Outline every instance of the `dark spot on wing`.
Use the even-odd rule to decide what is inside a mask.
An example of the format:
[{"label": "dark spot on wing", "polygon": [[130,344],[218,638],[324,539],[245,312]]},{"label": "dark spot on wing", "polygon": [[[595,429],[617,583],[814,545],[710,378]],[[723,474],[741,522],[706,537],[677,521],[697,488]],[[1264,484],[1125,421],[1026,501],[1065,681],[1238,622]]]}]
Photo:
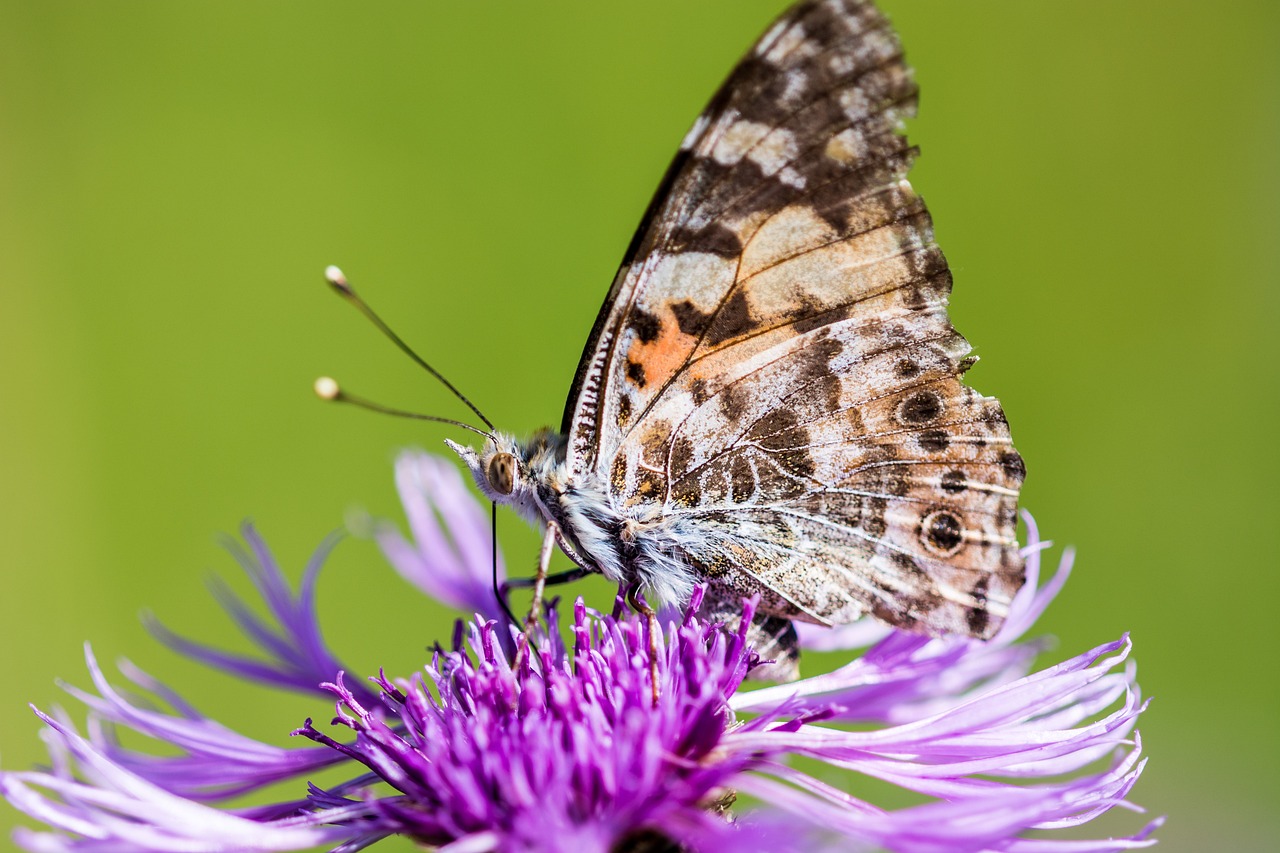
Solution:
[{"label": "dark spot on wing", "polygon": [[797,333],[804,334],[824,326],[840,322],[848,318],[851,314],[852,306],[846,305],[824,310],[815,306],[821,303],[815,303],[813,310],[793,321],[792,325]]},{"label": "dark spot on wing", "polygon": [[642,466],[637,469],[636,476],[637,484],[635,496],[642,499],[655,500],[659,499],[666,488],[666,477],[655,471]]},{"label": "dark spot on wing", "polygon": [[637,387],[642,388],[647,384],[647,379],[643,365],[634,361],[628,360],[626,370],[626,375]]},{"label": "dark spot on wing", "polygon": [[944,451],[948,448],[950,441],[948,434],[941,430],[928,430],[918,434],[917,439],[917,443],[922,450],[931,453],[936,453]]},{"label": "dark spot on wing", "polygon": [[[811,209],[827,224],[834,234],[839,235],[848,232],[852,207],[842,198],[831,203],[815,203]],[[861,188],[861,181],[853,187],[852,192],[856,194]]]},{"label": "dark spot on wing", "polygon": [[[830,399],[834,388],[826,381],[833,376],[833,363],[843,351],[844,344],[824,331],[818,333],[815,340],[794,356],[798,364],[797,378],[801,387],[817,384],[820,390]],[[838,400],[839,386],[837,377],[835,391]]]},{"label": "dark spot on wing", "polygon": [[869,468],[858,475],[850,485],[855,488],[880,494],[886,494],[899,497],[904,495],[909,491],[910,483],[906,474],[906,466],[899,464],[886,464]]},{"label": "dark spot on wing", "polygon": [[1020,454],[1015,451],[1008,451],[1001,456],[1001,464],[1006,474],[1010,480],[1020,483],[1025,479],[1026,473],[1025,463]]},{"label": "dark spot on wing", "polygon": [[627,322],[639,341],[643,343],[650,343],[658,338],[661,330],[661,325],[658,318],[637,306],[632,306]]},{"label": "dark spot on wing", "polygon": [[797,479],[801,481],[812,476],[815,470],[809,447],[811,442],[809,431],[798,423],[795,413],[787,409],[775,409],[756,422],[745,437],[756,442],[766,452],[771,463],[790,475],[792,487]]},{"label": "dark spot on wing", "polygon": [[691,380],[689,390],[695,406],[702,406],[711,396],[708,390],[706,381],[700,378]]},{"label": "dark spot on wing", "polygon": [[752,318],[748,301],[744,291],[739,288],[721,306],[706,337],[707,342],[713,346],[753,330],[758,326],[758,321]]},{"label": "dark spot on wing", "polygon": [[756,486],[755,474],[745,454],[740,452],[733,454],[729,476],[732,487],[732,496],[735,501],[745,501],[754,493]]},{"label": "dark spot on wing", "polygon": [[877,538],[883,538],[887,531],[887,523],[886,516],[888,505],[887,499],[879,498],[865,498],[864,503],[864,510],[861,525],[867,535]]},{"label": "dark spot on wing", "polygon": [[780,408],[771,410],[753,424],[746,434],[746,438],[753,440],[762,440],[779,433],[783,433],[795,427],[798,421],[794,412],[788,408]]},{"label": "dark spot on wing", "polygon": [[822,376],[819,381],[820,389],[827,411],[834,411],[840,408],[843,396],[843,385],[839,376],[833,373],[829,373]]},{"label": "dark spot on wing", "polygon": [[[901,628],[906,631],[912,632],[920,619],[899,607],[891,607],[889,603],[877,597],[871,604],[871,612],[874,617],[881,622]],[[892,590],[887,590],[888,594],[893,595]]]},{"label": "dark spot on wing", "polygon": [[897,551],[892,551],[889,555],[891,561],[900,574],[909,578],[921,578],[924,573],[914,559],[908,554]]},{"label": "dark spot on wing", "polygon": [[732,423],[738,423],[746,416],[751,399],[749,392],[740,383],[730,383],[718,394],[721,410],[726,420]]},{"label": "dark spot on wing", "polygon": [[786,470],[800,479],[809,478],[813,476],[815,469],[812,458],[807,448],[799,447],[771,454],[771,458]]},{"label": "dark spot on wing", "polygon": [[628,426],[633,413],[631,400],[629,394],[624,393],[619,395],[618,406],[617,422],[619,426],[624,427]]},{"label": "dark spot on wing", "polygon": [[915,377],[921,372],[921,368],[919,364],[913,360],[904,358],[898,361],[895,366],[895,373],[899,378],[908,379]]},{"label": "dark spot on wing", "polygon": [[856,407],[850,407],[843,410],[844,420],[847,434],[857,436],[866,433],[866,427],[863,416]]},{"label": "dark spot on wing", "polygon": [[671,309],[676,319],[679,328],[682,333],[694,337],[699,337],[706,325],[711,315],[700,311],[689,299],[673,305]]},{"label": "dark spot on wing", "polygon": [[886,514],[888,506],[888,500],[883,498],[872,497],[860,499],[862,511],[858,526],[868,535],[877,538],[883,538],[887,531],[887,525]]},{"label": "dark spot on wing", "polygon": [[872,538],[882,538],[887,530],[886,514],[888,499],[881,497],[835,492],[817,492],[812,494],[805,503],[806,508],[816,515],[863,533]]},{"label": "dark spot on wing", "polygon": [[937,608],[942,602],[927,571],[919,565],[915,559],[908,554],[894,551],[886,555],[899,576],[909,582],[911,590],[905,595],[893,586],[885,585],[881,587],[895,606],[891,607],[886,603],[880,603],[884,615],[875,614],[880,618],[894,625],[910,630],[920,621],[920,616]]},{"label": "dark spot on wing", "polygon": [[1002,410],[998,404],[992,403],[983,411],[982,420],[986,423],[998,427],[1008,428],[1008,421]]},{"label": "dark spot on wing", "polygon": [[946,555],[950,555],[958,551],[963,541],[963,527],[958,519],[949,512],[935,512],[926,517],[923,521],[922,535],[930,545],[938,551]]},{"label": "dark spot on wing", "polygon": [[921,310],[932,304],[946,301],[946,296],[950,293],[952,284],[950,273],[945,268],[927,279],[913,283],[904,290],[903,302],[906,307],[913,310]]},{"label": "dark spot on wing", "polygon": [[704,252],[728,258],[738,257],[744,248],[741,240],[735,232],[720,223],[713,223],[697,231],[685,229],[676,232],[667,251],[682,252]]},{"label": "dark spot on wing", "polygon": [[836,338],[828,336],[819,341],[817,345],[819,356],[829,367],[834,360],[844,351],[844,344]]},{"label": "dark spot on wing", "polygon": [[669,458],[668,469],[677,477],[687,471],[692,463],[694,452],[694,446],[688,438],[682,435],[676,437],[672,444]]},{"label": "dark spot on wing", "polygon": [[[906,228],[899,232],[900,237],[899,246],[906,252],[902,257],[908,266],[913,278],[928,280],[935,293],[941,295],[940,285],[949,293],[951,284],[945,259],[940,249],[935,245],[920,246],[918,240],[919,234],[928,233],[928,215],[921,210],[903,219],[916,221],[910,223],[913,227]],[[944,274],[948,276],[945,282],[940,279]]]},{"label": "dark spot on wing", "polygon": [[969,629],[974,636],[984,636],[989,623],[989,614],[986,608],[989,577],[984,575],[974,584],[969,594],[975,599],[976,604],[967,611],[967,622]]},{"label": "dark spot on wing", "polygon": [[902,423],[910,425],[929,423],[937,419],[943,410],[943,404],[939,395],[933,391],[919,391],[905,398],[900,404],[898,410],[898,418]]},{"label": "dark spot on wing", "polygon": [[673,481],[669,498],[672,503],[681,507],[691,507],[698,506],[700,501],[707,496],[694,477],[688,476],[682,477],[678,476]]},{"label": "dark spot on wing", "polygon": [[957,470],[952,470],[945,473],[941,479],[941,488],[948,493],[956,494],[967,490],[967,476],[963,471]]}]

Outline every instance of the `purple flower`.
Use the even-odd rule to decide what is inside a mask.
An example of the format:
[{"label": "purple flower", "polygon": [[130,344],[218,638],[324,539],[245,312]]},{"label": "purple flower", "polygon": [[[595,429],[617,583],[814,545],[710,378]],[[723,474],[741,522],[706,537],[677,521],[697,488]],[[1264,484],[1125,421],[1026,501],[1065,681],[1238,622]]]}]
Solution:
[{"label": "purple flower", "polygon": [[[1095,841],[1066,840],[1041,831],[1079,826],[1115,806],[1133,808],[1125,798],[1145,765],[1134,726],[1141,710],[1127,636],[1032,673],[1041,644],[1020,640],[1067,579],[1070,555],[1045,585],[1037,587],[1043,545],[1030,519],[1029,580],[999,634],[990,641],[924,638],[865,625],[803,635],[814,647],[870,646],[836,671],[788,684],[743,689],[746,672],[759,662],[740,634],[689,616],[669,620],[657,638],[618,601],[609,615],[575,604],[571,624],[559,631],[555,607],[547,609],[552,629],[529,639],[506,620],[490,591],[491,556],[483,516],[453,469],[424,454],[405,454],[396,468],[414,542],[381,528],[377,539],[397,569],[426,592],[479,615],[456,626],[451,651],[438,650],[423,671],[404,678],[359,679],[344,670],[323,642],[312,605],[314,581],[330,541],[313,557],[295,594],[255,530],[244,529],[248,550],[236,552],[275,620],[271,625],[223,590],[223,604],[263,654],[252,660],[191,642],[157,627],[159,638],[190,657],[235,676],[326,697],[337,713],[329,722],[304,721],[290,746],[257,742],[220,725],[126,662],[120,669],[135,691],[151,693],[160,703],[130,698],[113,687],[91,654],[86,655],[95,691],[68,690],[90,710],[83,735],[63,713],[41,714],[52,761],[48,771],[0,772],[0,791],[16,807],[52,827],[53,832],[16,831],[19,844],[36,851],[277,851],[326,847],[346,853],[395,834],[447,851],[769,851],[882,848],[897,851],[1111,851],[1150,846],[1157,820],[1130,837]],[[851,771],[924,795],[924,805],[888,811],[825,782],[823,767]],[[114,734],[122,726],[170,745],[163,757],[127,748]],[[269,805],[236,806],[236,797],[291,780],[294,792]],[[651,638],[658,649],[659,700],[653,702]],[[769,805],[735,808],[740,793]],[[312,782],[321,771],[337,784]]]}]

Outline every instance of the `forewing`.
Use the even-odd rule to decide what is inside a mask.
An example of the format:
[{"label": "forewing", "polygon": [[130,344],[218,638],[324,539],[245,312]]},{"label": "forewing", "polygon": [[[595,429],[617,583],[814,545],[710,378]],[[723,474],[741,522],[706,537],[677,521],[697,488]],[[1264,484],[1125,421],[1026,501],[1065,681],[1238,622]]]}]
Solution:
[{"label": "forewing", "polygon": [[[776,22],[732,72],[688,134],[655,195],[626,254],[588,340],[566,404],[562,429],[570,438],[569,455],[573,468],[587,471],[599,458],[610,456],[624,433],[688,360],[736,282],[746,242],[765,243],[755,236],[764,218],[774,216],[804,194],[845,231],[859,228],[847,219],[853,208],[885,207],[885,215],[898,216],[903,201],[894,198],[896,179],[906,173],[909,152],[895,129],[900,118],[913,110],[916,90],[889,25],[869,3],[847,2],[801,2]],[[730,327],[722,322],[711,334],[713,346]],[[758,250],[751,254],[758,262],[769,262]]]},{"label": "forewing", "polygon": [[998,404],[961,384],[969,347],[946,319],[950,277],[922,202],[905,179],[912,153],[899,131],[900,119],[913,111],[916,89],[889,26],[868,4],[848,1],[801,3],[776,23],[736,69],[689,136],[617,278],[579,372],[569,426],[571,469],[599,473],[621,505],[655,505],[687,544],[686,553],[703,573],[736,590],[761,592],[764,613],[835,624],[869,611],[903,628],[989,636],[1023,577],[1014,537],[1016,497],[1024,473]]}]

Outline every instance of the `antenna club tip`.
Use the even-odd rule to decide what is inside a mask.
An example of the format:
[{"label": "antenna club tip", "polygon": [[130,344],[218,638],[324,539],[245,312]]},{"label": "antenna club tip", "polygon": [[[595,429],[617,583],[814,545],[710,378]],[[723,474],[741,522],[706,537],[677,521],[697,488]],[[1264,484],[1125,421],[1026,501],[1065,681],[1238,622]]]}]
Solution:
[{"label": "antenna club tip", "polygon": [[326,267],[324,274],[326,281],[334,288],[340,292],[346,294],[354,292],[341,269],[335,265],[330,265]]},{"label": "antenna club tip", "polygon": [[338,399],[341,395],[341,389],[335,379],[325,376],[315,380],[313,387],[314,391],[319,398],[328,401],[333,401]]}]

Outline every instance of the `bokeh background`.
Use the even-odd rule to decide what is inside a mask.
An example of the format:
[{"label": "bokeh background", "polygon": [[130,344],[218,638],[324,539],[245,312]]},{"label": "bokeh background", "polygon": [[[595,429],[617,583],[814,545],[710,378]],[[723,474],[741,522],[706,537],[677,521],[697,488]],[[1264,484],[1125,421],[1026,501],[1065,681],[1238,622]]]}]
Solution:
[{"label": "bokeh background", "polygon": [[[202,585],[209,573],[236,574],[214,537],[251,516],[295,574],[323,535],[363,511],[398,519],[390,463],[401,446],[442,449],[443,429],[319,404],[309,390],[314,376],[330,372],[367,397],[440,415],[467,413],[322,286],[321,269],[337,262],[390,321],[503,426],[519,432],[556,421],[585,335],[646,200],[689,123],[737,57],[785,4],[779,0],[649,0],[643,3],[0,2],[0,544],[0,761],[13,770],[42,760],[27,704],[61,702],[54,675],[84,685],[83,641],[107,661],[125,655],[179,687],[203,710],[273,741],[322,706],[238,686],[186,666],[147,637],[136,616],[146,607],[188,634],[214,640],[227,626]],[[1280,268],[1280,7],[1271,2],[886,0],[923,86],[922,115],[909,129],[924,152],[912,179],[929,203],[957,279],[953,316],[983,358],[971,381],[1003,400],[1030,471],[1024,498],[1049,536],[1080,549],[1076,575],[1041,627],[1060,637],[1059,659],[1131,630],[1150,708],[1141,725],[1151,763],[1133,798],[1170,821],[1160,835],[1165,851],[1273,849],[1278,825],[1277,600],[1277,272]],[[410,672],[448,623],[386,568],[367,540],[341,545],[320,588],[329,639],[356,671]],[[533,564],[535,538],[508,515],[501,535],[513,565]],[[1142,820],[1129,815],[1104,827],[1129,832]],[[0,807],[4,835],[20,816]]]}]

